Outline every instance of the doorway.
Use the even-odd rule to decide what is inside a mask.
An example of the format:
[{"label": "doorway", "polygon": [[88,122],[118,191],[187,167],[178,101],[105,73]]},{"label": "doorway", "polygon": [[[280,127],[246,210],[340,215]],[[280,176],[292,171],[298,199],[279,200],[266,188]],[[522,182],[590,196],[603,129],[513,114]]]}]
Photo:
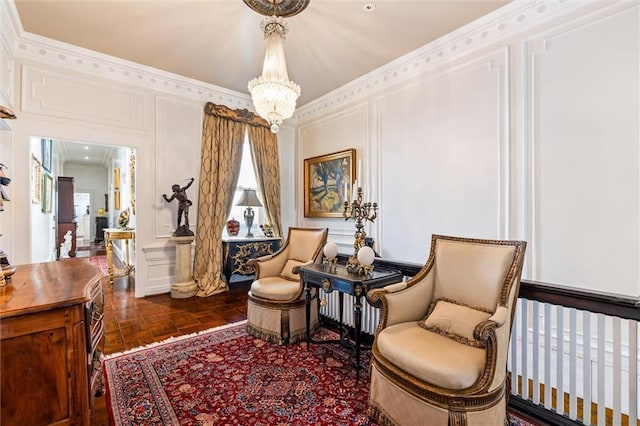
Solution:
[{"label": "doorway", "polygon": [[[134,148],[67,141],[55,139],[38,138],[32,138],[32,156],[38,157],[41,140],[51,141],[52,151],[51,167],[46,171],[56,183],[60,177],[72,178],[73,186],[71,193],[71,221],[75,224],[73,241],[75,250],[71,256],[85,257],[105,254],[102,229],[116,226],[118,215],[124,210],[134,204],[134,178],[135,168],[131,167],[135,152]],[[41,235],[48,229],[53,231],[52,236],[45,241],[41,238],[31,243],[31,262],[41,262],[55,260],[60,238],[57,231],[59,217],[58,206],[59,188],[55,185],[51,211],[45,211],[37,206],[32,209],[31,222],[34,235]],[[119,247],[113,252],[120,259]],[[130,222],[135,226],[135,215]],[[119,206],[115,205],[116,196]],[[53,259],[48,253],[53,252]]]},{"label": "doorway", "polygon": [[74,214],[76,218],[77,228],[76,232],[77,246],[80,247],[86,246],[91,241],[93,241],[92,231],[90,217],[92,202],[91,203],[92,195],[90,192],[74,192]]}]

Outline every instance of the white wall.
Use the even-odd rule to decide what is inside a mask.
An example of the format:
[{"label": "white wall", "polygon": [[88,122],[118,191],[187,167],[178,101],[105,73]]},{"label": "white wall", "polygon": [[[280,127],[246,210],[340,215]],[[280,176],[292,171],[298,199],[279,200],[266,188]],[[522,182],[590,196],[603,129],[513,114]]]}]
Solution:
[{"label": "white wall", "polygon": [[[297,182],[302,182],[302,163],[305,158],[355,147],[359,158],[364,158],[364,184],[373,188],[373,200],[380,203],[379,219],[366,230],[375,240],[382,257],[424,264],[429,251],[431,233],[478,237],[528,240],[525,277],[534,280],[632,296],[640,295],[640,248],[639,62],[639,2],[577,2],[536,4],[516,2],[298,109]],[[338,242],[343,253],[350,253],[354,221],[303,218],[302,188],[296,190],[299,221],[305,225],[330,226],[330,240]]]},{"label": "white wall", "polygon": [[[38,230],[20,216],[30,210],[29,185],[30,138],[44,136],[57,140],[116,146],[124,150],[136,149],[136,169],[136,296],[169,292],[172,279],[175,249],[168,241],[174,226],[172,207],[161,198],[173,185],[190,177],[197,178],[188,196],[195,201],[190,213],[190,221],[194,230],[197,222],[197,199],[199,180],[201,131],[204,105],[209,101],[235,108],[252,108],[249,96],[214,86],[23,32],[13,2],[0,0],[0,15],[3,23],[0,41],[0,65],[10,70],[9,74],[2,73],[2,81],[8,84],[0,94],[7,105],[15,110],[20,119],[2,124],[12,130],[2,132],[0,152],[12,175],[12,191],[15,198],[3,214],[0,244],[14,264],[33,262],[31,250],[38,238]],[[284,146],[293,144],[293,133],[290,129],[280,138]],[[123,197],[127,197],[127,174],[121,176]],[[120,156],[121,170],[125,170],[128,155]],[[292,206],[285,206],[284,211],[292,211]],[[110,180],[110,199],[113,190]]]},{"label": "white wall", "polygon": [[[354,231],[353,221],[303,218],[302,167],[303,159],[354,147],[364,162],[364,181],[381,207],[379,219],[366,227],[384,258],[424,263],[432,233],[528,240],[525,278],[635,296],[640,295],[640,208],[638,104],[639,98],[638,2],[515,2],[298,109],[293,127],[280,132],[284,225],[329,226],[331,239],[339,243],[342,252],[349,253]],[[170,288],[174,250],[167,240],[172,231],[175,206],[167,205],[161,197],[173,184],[193,176],[198,180],[202,111],[205,101],[252,109],[248,96],[21,32],[13,4],[0,0],[3,26],[0,51],[1,81],[10,84],[0,95],[20,115],[18,120],[2,123],[13,130],[2,134],[0,151],[12,174],[12,202],[0,219],[5,234],[0,243],[15,263],[28,262],[33,229],[18,218],[29,205],[28,188],[29,137],[39,136],[134,148],[137,152],[137,296],[165,292]],[[195,208],[189,217],[197,224]]]},{"label": "white wall", "polygon": [[[29,243],[30,253],[31,258],[38,262],[46,262],[56,260],[56,236],[55,225],[56,201],[55,192],[52,192],[52,205],[51,212],[43,212],[44,190],[42,183],[43,176],[46,172],[41,166],[40,189],[41,194],[40,202],[34,203],[31,196],[30,187],[31,182],[29,172],[31,167],[27,166],[27,175],[29,179],[26,188],[26,194],[13,193],[19,198],[23,195],[22,199],[26,199],[25,205],[28,205],[29,216],[20,215],[17,219],[21,222],[31,221],[31,231]],[[41,139],[33,137],[28,139],[26,144],[29,148],[28,161],[26,164],[31,165],[31,156],[38,159],[42,165],[42,156]],[[52,164],[51,173],[54,189],[57,181],[55,165]],[[9,261],[13,263],[21,263],[14,256],[9,258]],[[21,185],[15,185],[15,188],[25,187]],[[11,185],[15,184],[15,180],[12,180]],[[7,207],[13,209],[13,204]],[[28,198],[23,196],[28,194]]]},{"label": "white wall", "polygon": [[527,38],[524,45],[524,64],[527,70],[527,132],[529,185],[528,190],[528,237],[531,241],[532,276],[541,277],[548,281],[639,296],[640,259],[639,150],[640,134],[638,126],[640,114],[639,106],[640,58],[639,9],[637,1],[633,7],[571,21],[547,32]]}]

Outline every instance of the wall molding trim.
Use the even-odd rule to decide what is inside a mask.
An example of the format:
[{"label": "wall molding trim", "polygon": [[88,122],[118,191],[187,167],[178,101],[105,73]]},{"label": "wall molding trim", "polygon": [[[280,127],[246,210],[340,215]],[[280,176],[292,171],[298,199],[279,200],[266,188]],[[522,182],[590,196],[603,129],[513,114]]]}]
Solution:
[{"label": "wall molding trim", "polygon": [[4,28],[4,34],[16,34],[6,40],[14,45],[9,48],[15,59],[27,60],[83,74],[88,74],[123,84],[127,84],[154,91],[197,100],[204,103],[209,102],[223,104],[231,108],[236,108],[253,110],[253,104],[249,95],[140,64],[41,36],[24,31],[14,3],[9,0],[0,0],[7,11],[7,20],[13,31]]},{"label": "wall molding trim", "polygon": [[379,68],[364,75],[329,93],[298,108],[294,116],[298,125],[338,107],[356,101],[365,99],[396,85],[401,84],[409,80],[466,55],[471,52],[501,43],[536,26],[578,10],[586,10],[603,6],[586,2],[572,2],[565,0],[548,1],[513,2],[430,43],[388,63]]},{"label": "wall molding trim", "polygon": [[[298,108],[292,121],[305,121],[338,106],[368,97],[391,86],[402,83],[409,79],[480,48],[500,42],[550,20],[581,9],[587,9],[600,6],[586,2],[572,2],[565,0],[547,1],[513,2],[493,12],[391,62],[329,93]],[[29,60],[80,73],[95,75],[108,80],[205,102],[212,102],[226,105],[231,108],[247,109],[253,112],[253,104],[249,95],[147,66],[26,32],[22,27],[15,5],[12,0],[0,0],[3,4],[5,19],[10,25],[4,25],[3,31],[15,59]]]}]

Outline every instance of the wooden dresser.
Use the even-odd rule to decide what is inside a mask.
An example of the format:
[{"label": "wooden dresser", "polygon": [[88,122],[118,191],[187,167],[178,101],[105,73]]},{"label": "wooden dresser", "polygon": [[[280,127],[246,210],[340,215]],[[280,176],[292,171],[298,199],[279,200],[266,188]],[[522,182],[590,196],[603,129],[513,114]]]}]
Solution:
[{"label": "wooden dresser", "polygon": [[103,319],[104,297],[100,280],[103,272],[83,259],[68,259],[63,261],[25,265],[17,265],[15,273],[5,286],[0,288],[0,393],[2,400],[0,415],[0,422],[3,426],[16,425],[90,425],[93,396],[102,389],[100,361],[104,332]]}]

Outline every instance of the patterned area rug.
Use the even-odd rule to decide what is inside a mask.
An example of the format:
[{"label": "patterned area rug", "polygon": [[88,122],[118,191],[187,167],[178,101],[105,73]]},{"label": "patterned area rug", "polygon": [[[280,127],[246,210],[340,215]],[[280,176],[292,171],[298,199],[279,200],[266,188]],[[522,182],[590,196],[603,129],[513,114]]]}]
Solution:
[{"label": "patterned area rug", "polygon": [[108,274],[108,268],[106,255],[101,255],[99,256],[94,256],[86,258],[89,263],[100,268],[105,276]]},{"label": "patterned area rug", "polygon": [[[358,382],[348,359],[348,352],[336,345],[312,345],[308,351],[304,342],[284,347],[264,342],[247,335],[243,322],[206,331],[194,336],[188,336],[106,357],[104,364],[107,405],[112,425],[366,425],[373,425],[366,415],[369,377],[368,372],[369,354],[365,355],[365,367]],[[323,328],[315,338],[334,339],[337,335]],[[515,425],[528,425],[529,423],[511,422]]]}]

